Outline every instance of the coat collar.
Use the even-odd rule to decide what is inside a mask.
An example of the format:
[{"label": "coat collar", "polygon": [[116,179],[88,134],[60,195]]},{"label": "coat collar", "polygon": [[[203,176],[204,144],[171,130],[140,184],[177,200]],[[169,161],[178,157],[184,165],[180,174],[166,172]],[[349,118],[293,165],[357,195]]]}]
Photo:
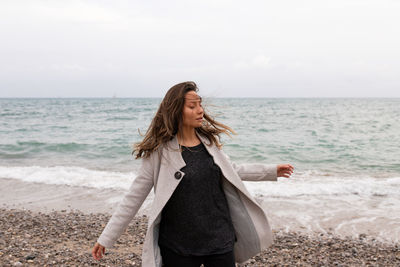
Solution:
[{"label": "coat collar", "polygon": [[[176,134],[175,134],[172,139],[168,142],[167,147],[168,154],[168,158],[170,158],[174,167],[178,170],[179,170],[185,166],[186,166],[186,164],[184,160],[180,151],[178,139]],[[214,157],[215,153],[214,148],[215,150],[215,146],[212,146],[207,138],[201,135],[196,131],[195,132],[196,134],[200,140],[204,145],[211,156]]]}]

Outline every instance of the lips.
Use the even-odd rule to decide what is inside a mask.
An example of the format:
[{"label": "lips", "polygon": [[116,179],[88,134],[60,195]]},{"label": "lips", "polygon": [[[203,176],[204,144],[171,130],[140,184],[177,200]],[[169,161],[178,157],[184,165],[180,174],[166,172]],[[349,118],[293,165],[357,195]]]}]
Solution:
[{"label": "lips", "polygon": [[203,120],[203,117],[199,117],[201,118],[197,118],[196,120]]}]

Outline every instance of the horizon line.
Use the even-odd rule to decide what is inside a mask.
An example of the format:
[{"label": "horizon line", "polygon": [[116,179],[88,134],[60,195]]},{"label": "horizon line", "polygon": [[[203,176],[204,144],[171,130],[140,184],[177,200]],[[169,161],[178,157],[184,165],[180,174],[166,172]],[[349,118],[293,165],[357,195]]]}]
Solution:
[{"label": "horizon line", "polygon": [[[262,99],[271,98],[280,98],[284,99],[301,98],[327,98],[331,99],[336,98],[387,98],[393,98],[395,99],[400,98],[400,96],[394,96],[396,97],[390,96],[325,96],[327,97],[321,96],[293,96],[289,97],[277,96],[251,96],[247,97],[241,96],[216,97],[207,97],[203,96],[203,98],[216,98],[220,99],[239,98],[264,98]],[[0,97],[0,99],[131,99],[138,98],[155,99],[164,98],[162,97],[152,97],[148,96],[136,97],[113,97],[115,96],[108,97],[102,96],[98,97],[88,96],[83,97],[79,96],[63,97],[34,97],[28,96],[30,97]]]}]

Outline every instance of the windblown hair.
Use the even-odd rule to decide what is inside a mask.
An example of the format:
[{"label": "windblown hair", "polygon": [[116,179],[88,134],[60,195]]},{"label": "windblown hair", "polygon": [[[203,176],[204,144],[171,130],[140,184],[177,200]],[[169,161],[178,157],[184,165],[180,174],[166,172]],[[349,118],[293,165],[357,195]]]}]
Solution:
[{"label": "windblown hair", "polygon": [[[134,144],[132,155],[136,152],[136,159],[143,157],[145,158],[149,157],[152,152],[156,150],[162,145],[169,141],[182,129],[183,123],[183,109],[185,101],[185,94],[190,91],[198,92],[198,88],[195,82],[187,81],[175,85],[169,89],[161,103],[142,141],[138,143]],[[215,119],[204,110],[203,117],[203,125],[194,129],[201,135],[204,136],[209,140],[210,144],[215,144],[219,149],[223,146],[220,142],[220,134],[224,133],[231,137],[230,133],[236,134],[231,128],[214,120]]]}]

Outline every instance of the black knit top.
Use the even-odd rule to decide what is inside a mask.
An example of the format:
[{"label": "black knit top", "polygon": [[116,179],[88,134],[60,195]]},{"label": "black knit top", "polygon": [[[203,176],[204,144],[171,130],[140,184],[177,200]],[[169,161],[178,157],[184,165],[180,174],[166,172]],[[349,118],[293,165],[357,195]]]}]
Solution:
[{"label": "black knit top", "polygon": [[221,170],[214,162],[212,157],[208,152],[202,143],[193,147],[183,147],[182,156],[187,165],[181,169],[185,174],[169,200],[163,209],[161,218],[158,242],[160,246],[164,246],[181,255],[189,256],[190,255],[197,256],[224,253],[233,250],[235,239],[235,235],[226,198],[222,186],[221,179]]}]

